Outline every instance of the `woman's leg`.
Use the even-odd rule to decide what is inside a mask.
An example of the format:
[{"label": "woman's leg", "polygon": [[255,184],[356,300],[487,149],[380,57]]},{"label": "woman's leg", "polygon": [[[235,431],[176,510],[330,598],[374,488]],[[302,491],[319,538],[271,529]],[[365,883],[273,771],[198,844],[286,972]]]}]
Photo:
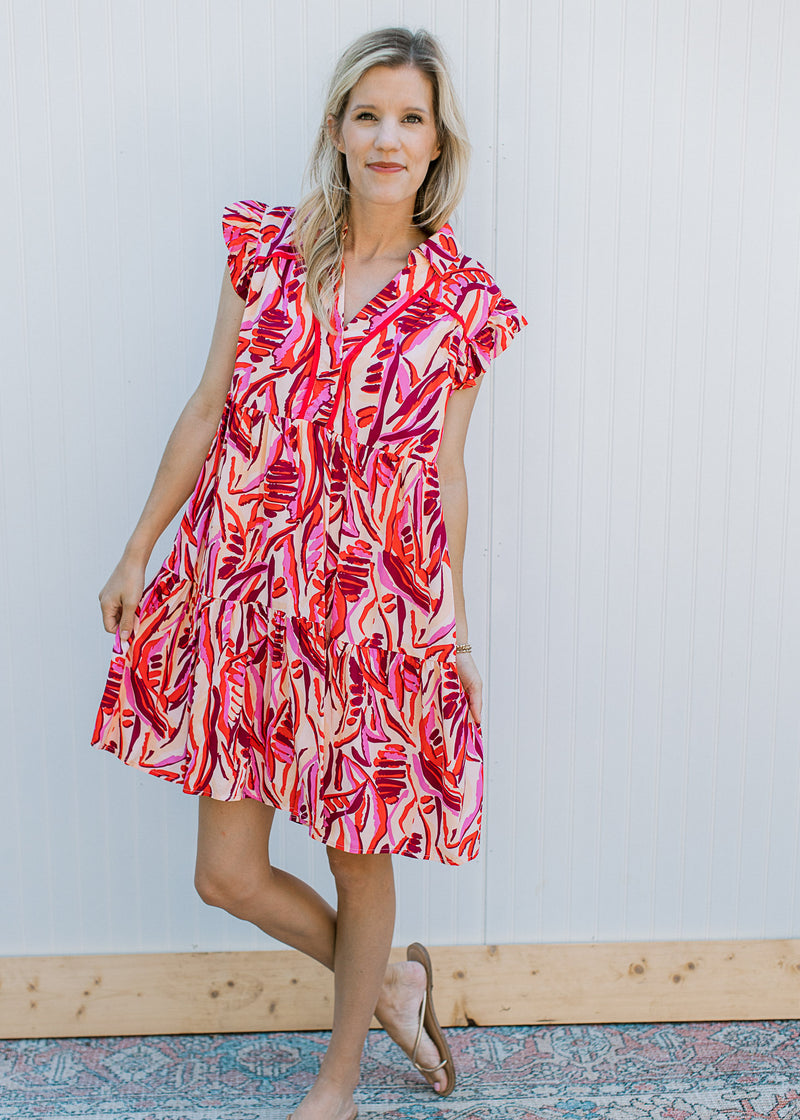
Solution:
[{"label": "woman's leg", "polygon": [[328,857],[336,882],[338,903],[334,960],[335,990],[333,1027],[329,1044],[314,1085],[293,1114],[292,1120],[348,1120],[355,1115],[353,1093],[358,1084],[363,1047],[386,974],[395,916],[395,897],[393,873],[390,855],[355,855],[328,848]]},{"label": "woman's leg", "polygon": [[195,886],[202,899],[256,925],[269,935],[305,953],[333,971],[337,913],[316,891],[297,877],[272,866],[269,856],[269,837],[275,812],[273,808],[253,799],[225,802],[200,796]]},{"label": "woman's leg", "polygon": [[[207,797],[200,797],[197,860],[195,883],[200,896],[209,904],[221,907],[237,917],[252,922],[269,935],[309,955],[338,974],[341,968],[337,957],[339,936],[345,949],[353,940],[351,929],[359,908],[354,871],[360,861],[385,861],[389,867],[389,877],[379,871],[373,889],[384,892],[385,900],[391,882],[392,922],[394,889],[389,856],[353,856],[328,848],[331,865],[337,880],[339,915],[315,890],[294,876],[271,865],[269,857],[269,837],[275,810],[254,799],[226,803]],[[384,975],[375,1007],[375,1015],[396,1043],[410,1056],[416,1035],[419,1007],[425,987],[424,968],[415,962],[400,962],[384,967]],[[425,1034],[417,1057],[420,1064],[431,1067],[439,1063],[438,1049]],[[440,1091],[445,1088],[446,1075],[441,1071],[425,1076]],[[345,1054],[355,1045],[344,1033],[333,1052]],[[351,953],[346,952],[340,963],[346,976]],[[340,935],[337,922],[343,919],[345,923]],[[337,975],[336,1004],[339,996]],[[337,875],[337,861],[342,866]]]}]

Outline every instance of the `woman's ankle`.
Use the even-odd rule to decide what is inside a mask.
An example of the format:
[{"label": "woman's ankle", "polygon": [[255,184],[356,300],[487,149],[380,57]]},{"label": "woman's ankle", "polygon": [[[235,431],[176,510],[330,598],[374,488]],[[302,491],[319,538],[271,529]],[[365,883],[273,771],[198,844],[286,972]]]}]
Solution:
[{"label": "woman's ankle", "polygon": [[326,1063],[327,1055],[325,1055],[322,1060],[316,1081],[320,1086],[333,1093],[339,1094],[344,1098],[352,1096],[358,1086],[360,1077],[360,1063],[354,1069],[343,1068],[334,1061]]},{"label": "woman's ankle", "polygon": [[353,1120],[357,1113],[353,1092],[337,1088],[336,1084],[329,1082],[318,1076],[301,1102],[292,1114],[292,1118],[296,1117],[298,1113],[304,1116],[323,1116],[327,1118],[334,1117],[338,1120]]}]

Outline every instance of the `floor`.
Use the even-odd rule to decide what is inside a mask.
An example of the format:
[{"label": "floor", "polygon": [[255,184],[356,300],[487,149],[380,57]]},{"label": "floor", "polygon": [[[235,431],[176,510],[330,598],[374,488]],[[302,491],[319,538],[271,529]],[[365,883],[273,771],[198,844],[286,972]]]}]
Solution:
[{"label": "floor", "polygon": [[[438,1100],[417,1075],[404,1055],[382,1032],[372,1031],[367,1041],[358,1096],[361,1120],[672,1120],[800,1120],[800,1020],[737,1023],[637,1024],[448,1029],[458,1071],[458,1086],[449,1098]],[[328,1037],[326,1032],[51,1040],[0,1041],[0,1120],[70,1118],[80,1120],[284,1120],[312,1081]]]}]

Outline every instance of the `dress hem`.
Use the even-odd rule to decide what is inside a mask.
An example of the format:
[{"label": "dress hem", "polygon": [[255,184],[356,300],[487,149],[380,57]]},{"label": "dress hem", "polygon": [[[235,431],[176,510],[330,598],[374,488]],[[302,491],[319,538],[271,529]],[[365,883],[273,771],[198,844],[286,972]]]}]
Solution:
[{"label": "dress hem", "polygon": [[[328,841],[320,831],[298,816],[288,806],[258,797],[245,791],[241,795],[227,799],[215,798],[224,804],[239,801],[259,801],[266,806],[287,814],[291,822],[305,829],[310,839],[329,847],[352,854],[382,854],[399,855],[429,863],[438,863],[448,866],[461,866],[476,859],[480,853],[480,837],[470,845],[470,854],[458,858],[444,859],[440,848],[434,847],[429,856],[402,850],[403,845],[408,846],[408,838],[404,836],[398,844],[371,852],[353,851],[341,844]],[[111,755],[129,768],[152,777],[161,779],[171,785],[180,787],[180,791],[188,796],[214,798],[210,790],[191,790],[180,784],[182,780],[180,776],[158,771],[157,767],[148,767],[131,758],[126,758],[111,745],[96,740],[92,745],[96,751]]]}]

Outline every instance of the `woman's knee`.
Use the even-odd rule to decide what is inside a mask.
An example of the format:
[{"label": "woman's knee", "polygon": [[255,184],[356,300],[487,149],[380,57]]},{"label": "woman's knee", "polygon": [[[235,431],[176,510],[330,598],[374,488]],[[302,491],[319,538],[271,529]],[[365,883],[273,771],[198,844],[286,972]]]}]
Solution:
[{"label": "woman's knee", "polygon": [[221,908],[235,914],[248,911],[254,899],[261,898],[269,888],[271,869],[265,861],[263,866],[257,863],[247,867],[235,867],[216,862],[211,864],[199,860],[195,868],[194,885],[199,897],[208,905]]},{"label": "woman's knee", "polygon": [[357,854],[346,852],[328,845],[326,850],[330,868],[338,889],[353,890],[373,890],[378,884],[394,881],[390,854]]},{"label": "woman's knee", "polygon": [[214,869],[198,861],[195,868],[194,881],[195,890],[204,903],[208,905],[227,909],[227,904],[230,900],[230,891],[223,875],[215,873]]},{"label": "woman's knee", "polygon": [[247,910],[252,899],[263,894],[269,887],[271,872],[268,853],[269,835],[274,810],[255,802],[222,803],[204,797],[200,802],[197,854],[194,883],[198,894],[208,905],[222,908],[236,914]]}]

